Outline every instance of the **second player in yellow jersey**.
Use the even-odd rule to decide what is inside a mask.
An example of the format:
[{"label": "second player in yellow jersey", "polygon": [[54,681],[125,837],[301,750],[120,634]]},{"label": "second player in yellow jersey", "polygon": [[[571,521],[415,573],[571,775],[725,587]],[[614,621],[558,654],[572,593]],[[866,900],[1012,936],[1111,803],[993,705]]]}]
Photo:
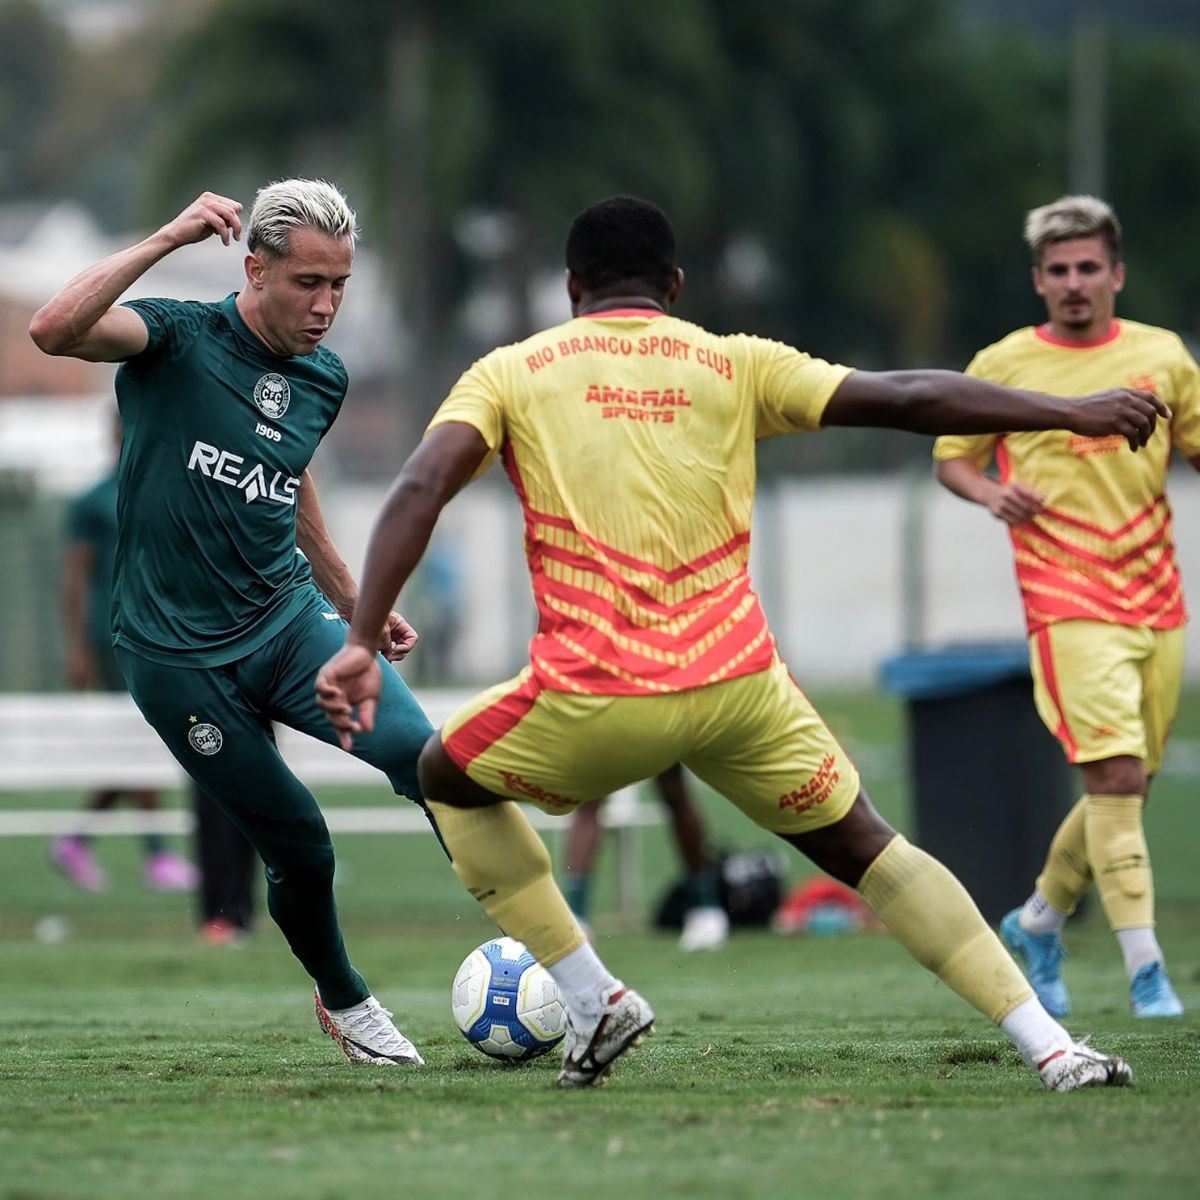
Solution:
[{"label": "second player in yellow jersey", "polygon": [[[1046,303],[1047,322],[1018,330],[977,354],[967,371],[980,379],[1067,396],[1120,385],[1146,389],[1167,404],[1172,415],[1136,453],[1121,439],[1079,437],[1063,431],[939,438],[935,446],[938,479],[956,494],[985,506],[1008,525],[1028,631],[1037,710],[1084,778],[1085,794],[1061,825],[1029,901],[1006,916],[1001,929],[1049,1011],[1065,1016],[1071,1004],[1060,972],[1062,924],[1094,881],[1123,951],[1135,1016],[1176,1017],[1183,1009],[1168,980],[1154,929],[1153,887],[1142,822],[1150,778],[1158,768],[1179,701],[1186,611],[1166,484],[1173,449],[1200,466],[1200,370],[1177,334],[1115,316],[1116,297],[1125,283],[1117,218],[1102,200],[1070,196],[1029,213],[1026,225],[1035,289]],[[995,461],[996,479],[983,473]]]}]

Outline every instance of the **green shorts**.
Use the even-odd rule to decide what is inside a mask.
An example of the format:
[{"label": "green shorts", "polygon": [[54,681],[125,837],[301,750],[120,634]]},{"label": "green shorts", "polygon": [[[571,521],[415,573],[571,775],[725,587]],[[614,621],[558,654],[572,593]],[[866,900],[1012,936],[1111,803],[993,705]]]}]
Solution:
[{"label": "green shorts", "polygon": [[[291,771],[276,747],[272,724],[278,722],[334,745],[337,735],[315,700],[314,681],[319,667],[344,644],[347,626],[314,586],[311,600],[297,617],[261,647],[233,663],[206,668],[159,664],[119,646],[116,651],[132,697],[145,717],[190,776],[227,811],[261,852],[274,836],[295,837],[301,825],[309,828],[305,837],[328,838],[316,799]],[[373,732],[355,736],[353,754],[383,771],[396,793],[420,801],[415,763],[433,728],[393,667],[384,661],[384,684]]]}]

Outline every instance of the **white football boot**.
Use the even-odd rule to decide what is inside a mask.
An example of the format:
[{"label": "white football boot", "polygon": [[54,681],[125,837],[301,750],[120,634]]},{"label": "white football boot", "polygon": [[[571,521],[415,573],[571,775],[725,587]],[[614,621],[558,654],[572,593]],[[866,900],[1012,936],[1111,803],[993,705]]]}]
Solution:
[{"label": "white football boot", "polygon": [[653,1033],[655,1015],[649,1004],[637,993],[618,980],[604,992],[602,1011],[597,1021],[584,1028],[577,1026],[572,1015],[568,1014],[564,1043],[563,1065],[556,1079],[559,1087],[582,1087],[595,1086],[603,1082],[616,1059],[628,1050],[642,1043],[646,1035]]},{"label": "white football boot", "polygon": [[352,1063],[372,1063],[384,1066],[409,1065],[424,1065],[424,1060],[412,1043],[399,1032],[393,1021],[393,1014],[382,1007],[373,996],[348,1009],[330,1010],[325,1007],[318,992],[314,992],[316,1015],[321,1028],[328,1033]]},{"label": "white football boot", "polygon": [[1057,1052],[1038,1065],[1038,1074],[1047,1090],[1064,1093],[1094,1086],[1129,1087],[1133,1082],[1133,1072],[1129,1065],[1121,1058],[1104,1054],[1090,1046],[1085,1039]]}]

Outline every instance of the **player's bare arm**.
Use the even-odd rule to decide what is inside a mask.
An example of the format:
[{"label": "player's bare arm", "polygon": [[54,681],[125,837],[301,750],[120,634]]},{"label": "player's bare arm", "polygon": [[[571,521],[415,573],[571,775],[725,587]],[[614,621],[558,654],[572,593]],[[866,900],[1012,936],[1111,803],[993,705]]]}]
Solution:
[{"label": "player's bare arm", "polygon": [[1041,512],[1045,505],[1044,497],[1034,489],[1015,481],[1002,482],[989,477],[968,459],[962,457],[937,461],[934,473],[938,481],[950,491],[962,498],[986,507],[996,518],[1011,526],[1018,526]]},{"label": "player's bare arm", "polygon": [[1064,398],[1006,387],[952,371],[916,370],[884,372],[856,371],[849,375],[830,398],[821,420],[824,426],[878,426],[931,434],[973,434],[1062,428],[1089,437],[1120,435],[1135,451],[1152,437],[1157,419],[1171,416],[1168,407],[1152,393],[1127,388],[1113,389],[1077,398]]},{"label": "player's bare arm", "polygon": [[373,650],[394,601],[420,560],[442,510],[485,460],[489,449],[477,429],[464,423],[450,422],[433,430],[407,460],[390,489],[370,536],[359,594],[345,647],[318,672],[316,683],[317,700],[339,732],[342,747],[349,749],[353,732],[372,730],[380,688],[380,674]]},{"label": "player's bare arm", "polygon": [[90,361],[116,361],[141,353],[148,341],[147,329],[137,312],[116,306],[121,296],[145,272],[172,251],[217,234],[226,245],[241,236],[240,202],[207,191],[167,224],[142,241],[99,262],[75,277],[36,313],[30,324],[30,337],[45,354],[74,357]]},{"label": "player's bare arm", "polygon": [[[311,471],[305,470],[298,493],[296,536],[297,545],[309,561],[317,585],[339,614],[347,620],[353,615],[358,593],[358,588],[348,567],[338,551],[326,524]],[[417,643],[418,634],[398,612],[388,612],[385,626],[376,646],[391,662],[405,658]]]}]

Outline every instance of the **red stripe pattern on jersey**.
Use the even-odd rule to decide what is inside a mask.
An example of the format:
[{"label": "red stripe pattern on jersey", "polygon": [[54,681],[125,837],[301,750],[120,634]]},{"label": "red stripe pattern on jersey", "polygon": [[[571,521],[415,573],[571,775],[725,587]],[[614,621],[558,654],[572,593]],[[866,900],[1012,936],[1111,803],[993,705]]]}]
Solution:
[{"label": "red stripe pattern on jersey", "polygon": [[1162,629],[1183,626],[1187,618],[1180,575],[1175,558],[1171,511],[1165,495],[1161,495],[1118,528],[1107,529],[1053,508],[1046,508],[1031,520],[1010,530],[1017,575],[1029,630],[1032,634],[1054,621],[1082,619]]},{"label": "red stripe pattern on jersey", "polygon": [[506,443],[503,461],[524,510],[525,546],[540,623],[531,643],[531,669],[541,685],[553,690],[612,695],[642,695],[686,690],[764,670],[775,661],[775,644],[748,575],[749,534],[743,531],[687,562],[667,568],[605,544],[564,515],[537,510],[530,504],[514,454]]}]

